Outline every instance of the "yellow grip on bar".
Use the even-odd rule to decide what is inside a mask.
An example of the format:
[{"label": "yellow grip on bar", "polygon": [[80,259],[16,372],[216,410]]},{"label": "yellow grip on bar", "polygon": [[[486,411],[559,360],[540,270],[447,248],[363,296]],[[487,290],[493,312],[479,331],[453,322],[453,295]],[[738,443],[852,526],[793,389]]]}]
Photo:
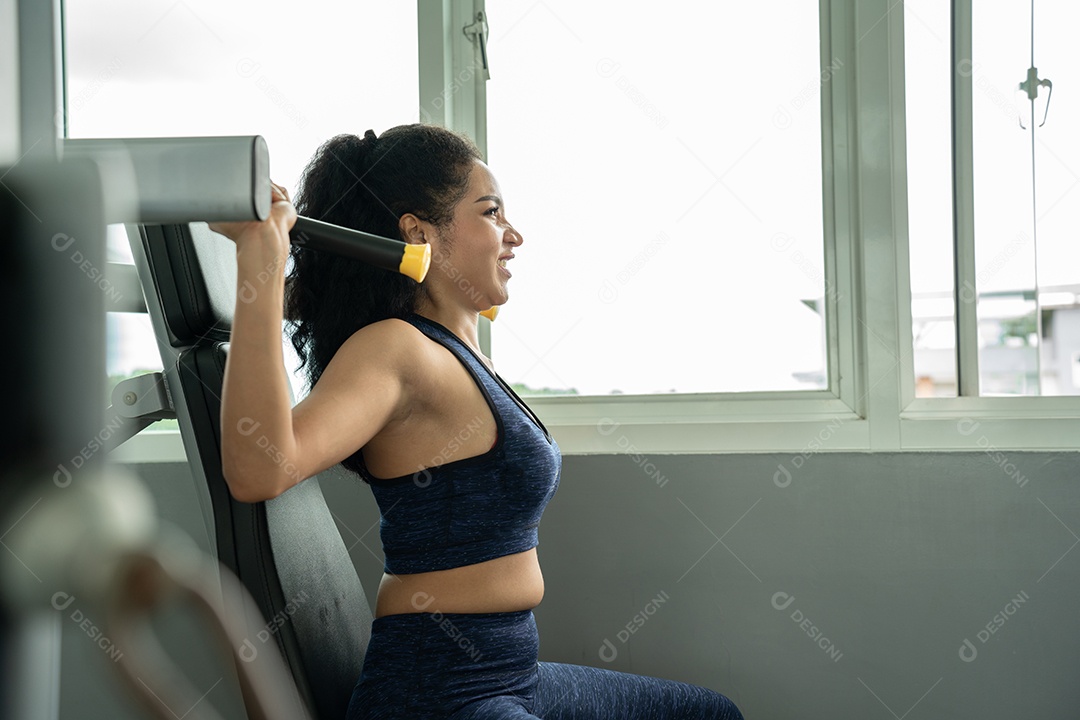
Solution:
[{"label": "yellow grip on bar", "polygon": [[410,243],[405,246],[401,261],[398,269],[400,273],[419,282],[423,280],[427,273],[430,266],[431,256],[431,247],[427,244],[414,244]]},{"label": "yellow grip on bar", "polygon": [[480,315],[486,318],[490,321],[494,321],[497,315],[499,310],[499,306],[493,306],[486,310],[481,312]]}]

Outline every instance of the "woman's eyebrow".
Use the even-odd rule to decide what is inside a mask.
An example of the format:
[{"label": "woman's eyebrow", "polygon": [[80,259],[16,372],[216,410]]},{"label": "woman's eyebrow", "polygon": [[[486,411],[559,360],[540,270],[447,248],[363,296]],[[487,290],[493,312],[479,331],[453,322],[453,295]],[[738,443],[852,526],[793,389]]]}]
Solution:
[{"label": "woman's eyebrow", "polygon": [[493,201],[497,203],[501,206],[503,204],[502,200],[499,196],[495,195],[485,195],[485,196],[478,198],[475,202]]}]

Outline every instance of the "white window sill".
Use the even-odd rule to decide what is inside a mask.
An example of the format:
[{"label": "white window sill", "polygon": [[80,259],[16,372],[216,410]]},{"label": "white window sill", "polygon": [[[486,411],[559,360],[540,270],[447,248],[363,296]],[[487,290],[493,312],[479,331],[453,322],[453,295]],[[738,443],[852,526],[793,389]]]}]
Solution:
[{"label": "white window sill", "polygon": [[[872,447],[869,421],[857,415],[839,399],[822,393],[748,394],[738,401],[725,396],[626,396],[607,398],[534,397],[527,401],[551,431],[564,455],[601,454],[696,454],[789,453],[809,455],[824,452],[913,451],[1023,451],[1080,451],[1080,415],[1077,398],[959,398],[914,400],[901,414],[899,447]],[[131,439],[111,454],[114,463],[188,462],[179,431],[149,429]]]}]

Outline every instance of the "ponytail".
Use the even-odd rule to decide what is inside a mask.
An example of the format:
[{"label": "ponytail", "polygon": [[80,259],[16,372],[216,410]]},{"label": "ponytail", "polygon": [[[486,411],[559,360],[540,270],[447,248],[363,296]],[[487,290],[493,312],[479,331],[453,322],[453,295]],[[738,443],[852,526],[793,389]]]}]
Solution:
[{"label": "ponytail", "polygon": [[[370,129],[361,137],[349,134],[335,136],[319,147],[304,171],[294,203],[298,213],[303,216],[400,240],[399,217],[408,212],[441,228],[452,222],[454,208],[464,195],[472,165],[481,155],[471,141],[444,128],[427,125],[402,125],[386,131],[379,137]],[[405,276],[355,260],[317,252],[296,243],[290,249],[291,268],[286,278],[285,317],[292,327],[291,340],[310,387],[314,386],[340,346],[361,327],[389,318],[404,318],[415,309],[420,286]]]}]

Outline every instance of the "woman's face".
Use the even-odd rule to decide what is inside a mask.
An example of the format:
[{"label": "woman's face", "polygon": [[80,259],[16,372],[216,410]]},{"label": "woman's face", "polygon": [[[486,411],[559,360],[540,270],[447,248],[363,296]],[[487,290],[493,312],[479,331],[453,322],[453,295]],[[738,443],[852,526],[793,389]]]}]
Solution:
[{"label": "woman's face", "polygon": [[514,257],[513,250],[523,242],[523,238],[507,221],[504,202],[497,182],[486,164],[476,159],[470,173],[466,192],[455,208],[452,225],[441,230],[438,244],[433,250],[431,271],[442,271],[447,286],[462,294],[479,312],[504,303],[508,298],[507,283],[512,274],[505,266]]}]

